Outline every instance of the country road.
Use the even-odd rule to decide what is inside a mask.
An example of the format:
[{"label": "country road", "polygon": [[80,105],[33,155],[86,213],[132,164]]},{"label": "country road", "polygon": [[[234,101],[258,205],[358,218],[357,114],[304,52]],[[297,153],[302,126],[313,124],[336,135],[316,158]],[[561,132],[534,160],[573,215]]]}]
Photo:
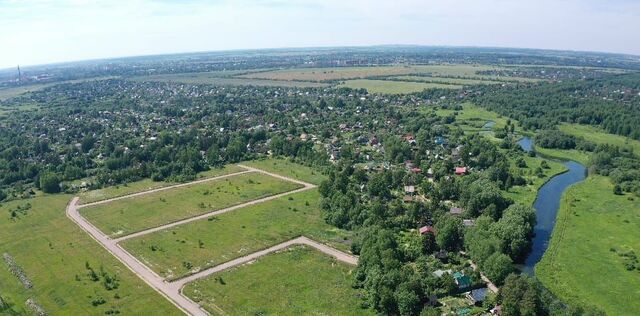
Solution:
[{"label": "country road", "polygon": [[[155,290],[168,299],[186,314],[193,315],[208,315],[208,313],[197,304],[185,296],[181,292],[184,285],[195,280],[232,267],[246,263],[273,252],[281,250],[294,245],[307,245],[348,264],[357,265],[357,257],[340,251],[302,236],[254,253],[241,257],[172,282],[166,281],[133,256],[117,243],[123,240],[136,237],[164,229],[239,209],[244,207],[261,203],[291,194],[315,188],[315,185],[247,166],[238,165],[247,170],[227,175],[199,180],[192,182],[154,189],[83,205],[78,205],[79,197],[74,197],[67,206],[66,213],[69,218],[133,272]],[[112,239],[86,220],[79,212],[80,208],[143,195],[161,191],[195,184],[249,172],[260,172],[274,177],[303,185],[303,188],[248,202],[220,210],[214,211],[190,218],[142,231],[116,239]]]}]

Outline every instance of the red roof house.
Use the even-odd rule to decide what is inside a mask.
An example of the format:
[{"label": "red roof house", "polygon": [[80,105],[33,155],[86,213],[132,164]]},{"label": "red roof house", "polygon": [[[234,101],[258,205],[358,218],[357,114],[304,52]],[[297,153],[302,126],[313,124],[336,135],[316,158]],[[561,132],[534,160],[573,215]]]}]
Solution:
[{"label": "red roof house", "polygon": [[424,226],[420,228],[419,227],[419,231],[421,235],[423,235],[427,233],[431,233],[435,235],[436,233],[436,229],[432,226]]},{"label": "red roof house", "polygon": [[463,175],[467,173],[468,171],[467,167],[456,167],[455,170],[455,174],[458,175]]}]

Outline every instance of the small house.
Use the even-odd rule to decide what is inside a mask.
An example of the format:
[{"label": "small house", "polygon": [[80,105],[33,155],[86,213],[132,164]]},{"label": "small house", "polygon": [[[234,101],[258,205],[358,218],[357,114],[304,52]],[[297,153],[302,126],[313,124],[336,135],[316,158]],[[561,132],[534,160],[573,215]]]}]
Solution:
[{"label": "small house", "polygon": [[434,141],[435,144],[438,145],[444,145],[446,143],[445,138],[441,136],[437,136]]},{"label": "small house", "polygon": [[403,198],[403,202],[405,203],[409,203],[413,202],[413,196],[409,195],[405,195]]},{"label": "small house", "polygon": [[420,228],[419,229],[419,233],[422,235],[424,235],[428,233],[436,234],[436,229],[432,226],[426,225],[428,226],[424,226]]},{"label": "small house", "polygon": [[454,280],[459,289],[465,289],[471,286],[472,284],[471,279],[469,276],[465,275],[461,272],[456,272],[453,274]]},{"label": "small house", "polygon": [[458,175],[463,175],[467,174],[468,170],[467,167],[456,167],[455,170],[455,174]]},{"label": "small house", "polygon": [[471,219],[464,219],[463,221],[463,225],[466,227],[471,227],[475,226],[475,221]]},{"label": "small house", "polygon": [[450,208],[450,214],[453,215],[461,215],[463,213],[463,209],[462,208],[453,206],[453,207]]},{"label": "small house", "polygon": [[502,309],[501,305],[496,305],[495,307],[490,310],[491,314],[491,315],[495,315],[498,316],[502,315]]},{"label": "small house", "polygon": [[408,186],[404,186],[404,190],[406,194],[413,195],[415,192],[415,186],[411,185],[406,185]]},{"label": "small house", "polygon": [[474,304],[482,303],[485,299],[488,293],[488,289],[486,288],[480,288],[471,291],[466,294],[467,299],[472,303],[470,304]]}]

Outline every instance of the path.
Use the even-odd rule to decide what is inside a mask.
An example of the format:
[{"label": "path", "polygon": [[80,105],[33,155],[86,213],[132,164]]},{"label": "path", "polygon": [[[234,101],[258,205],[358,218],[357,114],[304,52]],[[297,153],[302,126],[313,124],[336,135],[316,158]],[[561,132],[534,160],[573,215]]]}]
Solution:
[{"label": "path", "polygon": [[[197,304],[182,294],[182,288],[188,283],[235,266],[243,264],[273,252],[284,249],[293,245],[307,245],[348,264],[356,265],[358,258],[302,236],[271,247],[230,261],[199,272],[190,276],[171,282],[167,282],[119,245],[118,243],[123,240],[140,236],[179,225],[239,209],[248,206],[272,200],[286,195],[293,194],[317,187],[312,184],[247,166],[238,165],[247,170],[226,175],[140,192],[91,203],[79,205],[79,197],[74,197],[67,207],[66,212],[67,216],[102,246],[151,287],[169,300],[186,314],[193,315],[208,315],[208,313]],[[110,238],[89,222],[78,212],[80,208],[91,206],[176,188],[242,174],[250,172],[260,172],[274,177],[303,185],[303,188],[248,202],[227,208],[215,211],[154,228],[149,229],[115,239]]]}]

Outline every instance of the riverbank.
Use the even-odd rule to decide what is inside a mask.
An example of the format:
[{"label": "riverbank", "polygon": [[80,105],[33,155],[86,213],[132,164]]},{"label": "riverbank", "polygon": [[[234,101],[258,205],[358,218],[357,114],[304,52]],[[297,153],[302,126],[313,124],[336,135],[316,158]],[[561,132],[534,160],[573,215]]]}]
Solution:
[{"label": "riverbank", "polygon": [[627,270],[630,259],[621,255],[633,250],[637,253],[640,249],[640,200],[629,194],[620,196],[613,194],[613,186],[608,178],[600,176],[591,176],[585,181],[569,188],[562,198],[555,228],[548,250],[535,269],[536,277],[557,296],[571,305],[584,306],[595,306],[611,315],[640,315],[640,306],[640,270]]}]

